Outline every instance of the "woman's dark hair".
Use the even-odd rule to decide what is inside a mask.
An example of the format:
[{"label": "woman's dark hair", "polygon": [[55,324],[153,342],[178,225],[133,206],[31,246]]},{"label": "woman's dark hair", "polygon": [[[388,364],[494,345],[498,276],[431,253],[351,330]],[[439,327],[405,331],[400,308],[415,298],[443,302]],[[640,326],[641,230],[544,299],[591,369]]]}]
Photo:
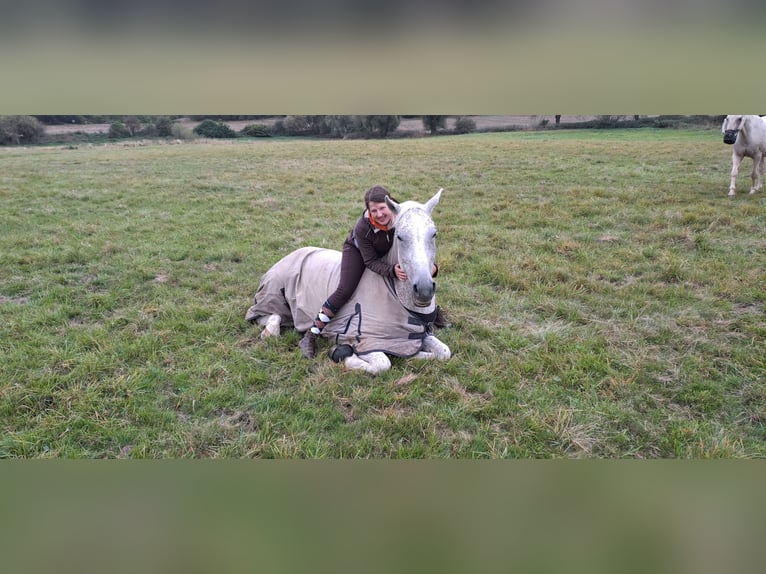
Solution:
[{"label": "woman's dark hair", "polygon": [[387,196],[393,201],[398,203],[390,194],[388,190],[382,186],[376,185],[367,190],[364,197],[365,206],[369,208],[369,202],[382,203],[385,201],[385,197]]}]

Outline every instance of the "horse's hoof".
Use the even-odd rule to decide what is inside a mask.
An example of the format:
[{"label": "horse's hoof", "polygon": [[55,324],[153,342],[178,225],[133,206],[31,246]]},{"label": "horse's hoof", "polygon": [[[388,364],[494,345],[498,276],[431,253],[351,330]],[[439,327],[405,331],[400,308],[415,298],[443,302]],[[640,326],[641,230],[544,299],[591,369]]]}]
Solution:
[{"label": "horse's hoof", "polygon": [[266,339],[274,336],[279,335],[279,328],[272,325],[266,325],[260,334],[260,339]]},{"label": "horse's hoof", "polygon": [[328,354],[330,358],[333,362],[338,363],[342,362],[344,359],[353,355],[353,348],[349,345],[338,345],[332,347],[328,350]]}]

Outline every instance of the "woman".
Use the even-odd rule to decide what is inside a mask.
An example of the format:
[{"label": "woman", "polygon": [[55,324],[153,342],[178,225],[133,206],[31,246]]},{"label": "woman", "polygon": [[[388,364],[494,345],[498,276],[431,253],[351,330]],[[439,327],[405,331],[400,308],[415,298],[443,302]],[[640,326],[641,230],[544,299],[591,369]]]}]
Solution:
[{"label": "woman", "polygon": [[[326,300],[314,320],[314,324],[305,334],[298,345],[306,358],[315,358],[317,347],[317,340],[325,326],[351,297],[358,285],[366,267],[384,277],[393,277],[402,281],[407,279],[406,274],[398,263],[391,265],[383,259],[390,249],[394,239],[394,231],[395,216],[384,201],[386,196],[395,201],[383,186],[374,186],[365,193],[364,200],[366,209],[343,244],[339,283],[337,288]],[[440,327],[450,326],[437,306],[437,315],[434,325]],[[439,271],[434,265],[433,276]]]}]

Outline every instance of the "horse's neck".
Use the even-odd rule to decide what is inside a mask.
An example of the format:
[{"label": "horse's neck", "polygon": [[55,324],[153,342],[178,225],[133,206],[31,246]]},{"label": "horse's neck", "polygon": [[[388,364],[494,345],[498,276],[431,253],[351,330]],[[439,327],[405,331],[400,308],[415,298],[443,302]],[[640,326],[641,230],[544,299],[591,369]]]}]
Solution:
[{"label": "horse's neck", "polygon": [[746,139],[750,139],[749,137],[751,129],[751,124],[752,116],[744,116],[740,126],[740,133],[744,135]]},{"label": "horse's neck", "polygon": [[[414,290],[412,284],[409,280],[401,281],[395,278],[393,281],[397,298],[401,305],[408,310],[426,314],[434,311],[436,307],[435,297],[433,297],[429,306],[425,307],[419,307],[415,305],[413,294]],[[399,257],[398,252],[399,242],[395,237],[392,246],[384,258],[389,264],[394,265],[398,262]]]},{"label": "horse's neck", "polygon": [[398,261],[399,258],[398,253],[398,247],[399,242],[395,235],[391,247],[384,257],[384,259],[388,264],[395,265]]},{"label": "horse's neck", "polygon": [[740,132],[744,134],[747,140],[750,141],[754,138],[758,138],[758,133],[760,130],[763,121],[760,116],[754,115],[744,116],[741,126]]},{"label": "horse's neck", "polygon": [[746,154],[753,153],[755,147],[760,147],[760,141],[764,136],[764,132],[766,132],[761,124],[763,123],[759,116],[749,115],[744,117],[740,127],[740,132],[735,145],[739,143],[738,148],[740,154]]}]

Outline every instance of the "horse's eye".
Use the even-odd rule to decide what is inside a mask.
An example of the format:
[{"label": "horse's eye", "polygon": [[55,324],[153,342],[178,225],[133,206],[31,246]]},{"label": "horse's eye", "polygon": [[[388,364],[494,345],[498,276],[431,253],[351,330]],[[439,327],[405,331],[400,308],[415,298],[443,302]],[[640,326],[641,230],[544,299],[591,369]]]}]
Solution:
[{"label": "horse's eye", "polygon": [[405,241],[405,238],[400,234],[398,235],[397,236],[398,240],[401,241]]}]

